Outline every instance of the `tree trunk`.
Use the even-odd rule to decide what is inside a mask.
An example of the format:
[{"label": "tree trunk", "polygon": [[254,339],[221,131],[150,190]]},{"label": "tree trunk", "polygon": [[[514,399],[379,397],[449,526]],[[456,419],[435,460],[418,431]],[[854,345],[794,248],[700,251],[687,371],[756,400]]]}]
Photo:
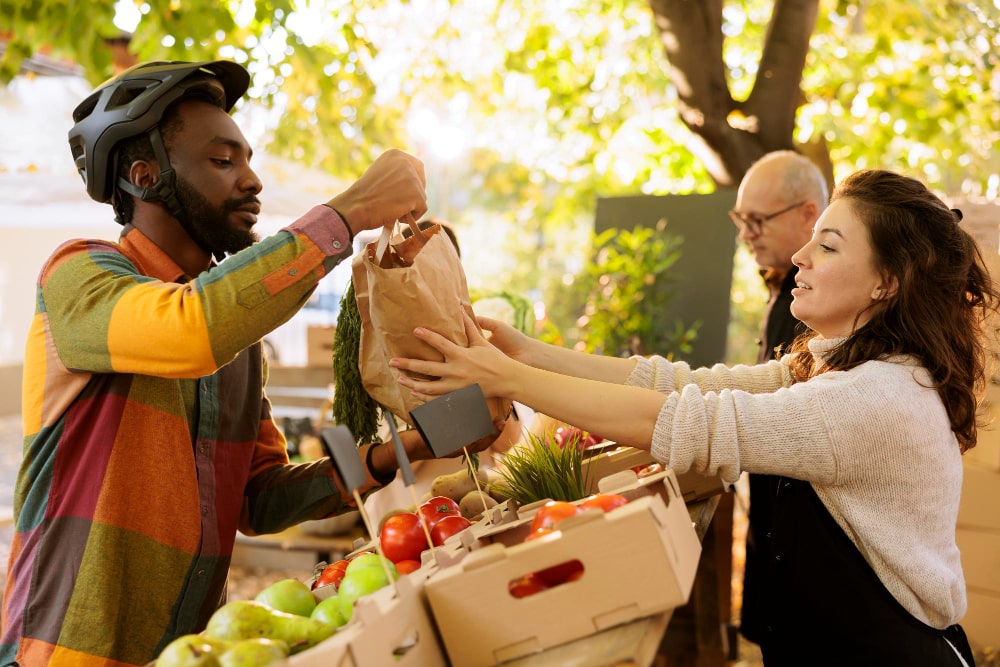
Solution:
[{"label": "tree trunk", "polygon": [[730,93],[723,59],[722,0],[649,0],[669,63],[669,74],[678,92],[681,118],[696,139],[690,149],[702,162],[719,187],[736,187],[749,166],[764,153],[774,150],[794,148],[795,113],[802,100],[800,85],[810,38],[815,26],[819,0],[776,0],[752,91],[745,101],[734,100]]}]

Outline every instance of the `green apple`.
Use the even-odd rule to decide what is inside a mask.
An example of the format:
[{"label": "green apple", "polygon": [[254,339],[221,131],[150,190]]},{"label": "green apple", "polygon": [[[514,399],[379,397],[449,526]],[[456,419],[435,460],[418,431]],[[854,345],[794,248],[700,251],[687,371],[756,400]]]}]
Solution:
[{"label": "green apple", "polygon": [[345,624],[346,620],[341,612],[339,600],[337,595],[333,595],[320,601],[316,606],[311,615],[311,618],[317,620],[339,627]]},{"label": "green apple", "polygon": [[379,555],[371,552],[365,552],[356,556],[349,561],[345,572],[349,570],[356,570],[372,566],[381,568]]},{"label": "green apple", "polygon": [[[386,577],[385,569],[377,561],[378,556],[372,554],[377,560],[367,559],[357,566],[353,564],[361,558],[361,556],[351,561],[347,568],[343,579],[338,587],[337,596],[339,608],[346,622],[352,618],[355,600],[388,585],[389,581]],[[390,576],[394,579],[398,579],[398,573],[394,565],[386,559],[382,559],[388,566]]]},{"label": "green apple", "polygon": [[289,578],[280,580],[268,586],[257,595],[255,599],[273,609],[287,613],[309,617],[316,605],[315,597],[307,584],[295,578]]}]

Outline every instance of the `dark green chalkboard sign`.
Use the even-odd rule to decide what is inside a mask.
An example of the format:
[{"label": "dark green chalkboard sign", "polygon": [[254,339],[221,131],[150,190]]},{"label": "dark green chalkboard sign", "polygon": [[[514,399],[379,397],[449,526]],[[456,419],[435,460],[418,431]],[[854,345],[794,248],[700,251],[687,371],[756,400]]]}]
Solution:
[{"label": "dark green chalkboard sign", "polygon": [[723,361],[725,356],[734,252],[736,247],[736,231],[727,214],[735,202],[736,190],[724,190],[711,194],[609,197],[598,199],[595,220],[595,232],[600,233],[609,228],[631,229],[638,225],[654,226],[662,219],[667,219],[667,230],[683,239],[680,258],[671,270],[676,286],[676,295],[668,306],[673,315],[687,325],[700,320],[701,324],[691,353],[683,359],[696,367]]}]

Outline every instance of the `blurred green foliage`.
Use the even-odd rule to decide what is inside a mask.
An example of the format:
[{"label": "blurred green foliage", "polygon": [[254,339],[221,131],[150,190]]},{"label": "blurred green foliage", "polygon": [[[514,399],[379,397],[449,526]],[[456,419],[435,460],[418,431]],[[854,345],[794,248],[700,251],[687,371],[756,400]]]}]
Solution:
[{"label": "blurred green foliage", "polygon": [[592,238],[593,253],[574,282],[550,300],[553,320],[575,322],[573,327],[562,333],[562,345],[572,344],[577,349],[616,356],[654,353],[670,357],[690,352],[700,323],[686,324],[670,315],[669,304],[676,294],[671,269],[681,256],[683,239],[669,232],[663,219],[656,227],[638,226],[632,229],[608,229]]},{"label": "blurred green foliage", "polygon": [[[685,33],[662,35],[647,0],[520,0],[330,0],[301,3],[290,0],[151,0],[133,4],[140,16],[130,45],[142,60],[233,58],[254,75],[248,99],[268,111],[261,142],[269,151],[348,178],[355,177],[386,147],[400,147],[425,160],[432,213],[452,220],[463,239],[473,236],[472,225],[492,230],[491,237],[470,245],[465,258],[471,286],[537,294],[554,309],[562,289],[591,275],[579,273],[592,251],[589,238],[597,196],[710,192],[716,187],[695,151],[706,147],[684,124],[663,41],[692,39]],[[863,167],[885,167],[915,175],[945,194],[996,199],[1000,192],[1000,70],[1000,30],[996,0],[909,1],[822,0],[803,71],[760,72],[758,67],[773,17],[773,0],[702,0],[720,8],[725,85],[718,95],[739,105],[762,76],[800,76],[801,98],[790,145],[815,145],[828,155],[837,178]],[[113,73],[105,39],[117,36],[114,0],[0,0],[0,32],[9,39],[0,63],[0,80],[11,80],[25,57],[41,49],[55,58],[70,58],[96,84]],[[556,328],[567,331],[574,325],[567,312]],[[786,0],[785,6],[805,7],[813,0]],[[699,109],[684,109],[685,119],[697,118]]]}]

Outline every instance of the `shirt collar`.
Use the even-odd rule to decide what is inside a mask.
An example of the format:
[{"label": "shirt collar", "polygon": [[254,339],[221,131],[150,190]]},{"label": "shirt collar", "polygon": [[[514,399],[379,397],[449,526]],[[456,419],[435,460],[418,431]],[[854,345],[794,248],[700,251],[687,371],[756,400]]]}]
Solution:
[{"label": "shirt collar", "polygon": [[186,275],[181,267],[164,251],[138,229],[131,225],[126,225],[119,240],[119,244],[141,273],[164,282],[181,283],[189,282],[192,278]]}]

